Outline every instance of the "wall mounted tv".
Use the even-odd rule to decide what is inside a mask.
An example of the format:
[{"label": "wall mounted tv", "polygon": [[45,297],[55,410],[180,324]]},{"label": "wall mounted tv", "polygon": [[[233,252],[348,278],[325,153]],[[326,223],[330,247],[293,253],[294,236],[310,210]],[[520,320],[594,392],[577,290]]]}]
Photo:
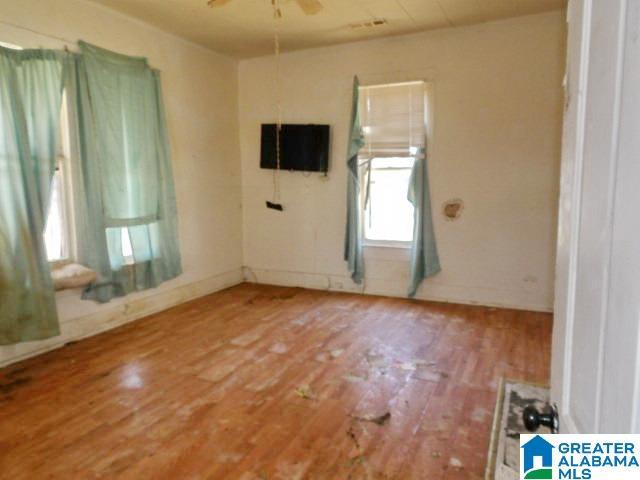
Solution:
[{"label": "wall mounted tv", "polygon": [[[330,125],[320,125],[282,124],[280,138],[280,169],[310,172],[327,172],[329,163],[330,137]],[[263,124],[261,134],[261,158],[260,167],[266,169],[275,169],[277,165],[276,124]]]}]

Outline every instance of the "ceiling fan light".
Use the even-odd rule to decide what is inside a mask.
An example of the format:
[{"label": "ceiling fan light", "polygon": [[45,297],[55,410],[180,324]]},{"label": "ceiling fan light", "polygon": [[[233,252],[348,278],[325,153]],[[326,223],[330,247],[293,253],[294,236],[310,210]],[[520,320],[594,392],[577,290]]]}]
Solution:
[{"label": "ceiling fan light", "polygon": [[319,0],[296,0],[296,2],[306,15],[314,15],[320,12],[323,8],[322,2],[321,4]]}]

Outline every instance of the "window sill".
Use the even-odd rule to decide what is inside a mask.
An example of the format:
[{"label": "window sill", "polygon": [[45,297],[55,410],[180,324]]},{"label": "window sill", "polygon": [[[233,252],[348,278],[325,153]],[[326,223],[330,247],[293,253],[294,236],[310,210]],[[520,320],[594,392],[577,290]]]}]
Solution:
[{"label": "window sill", "polygon": [[53,270],[62,268],[74,262],[71,259],[67,258],[65,259],[61,259],[52,261],[48,261],[50,270]]},{"label": "window sill", "polygon": [[363,247],[368,248],[381,248],[404,249],[411,249],[412,246],[412,242],[394,241],[370,240],[363,240]]},{"label": "window sill", "polygon": [[67,298],[73,297],[74,298],[81,298],[83,291],[85,287],[76,287],[74,288],[67,288],[60,290],[55,291],[55,296],[57,300],[61,300]]}]

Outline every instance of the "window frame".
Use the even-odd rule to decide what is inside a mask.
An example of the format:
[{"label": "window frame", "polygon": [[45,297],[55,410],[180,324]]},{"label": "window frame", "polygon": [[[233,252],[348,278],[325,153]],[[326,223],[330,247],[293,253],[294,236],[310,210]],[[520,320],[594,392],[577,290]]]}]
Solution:
[{"label": "window frame", "polygon": [[[133,245],[131,241],[131,237],[127,227],[123,227],[121,231],[121,245],[123,261],[125,266],[132,266],[136,264],[134,253]],[[125,250],[129,250],[130,254],[125,254]],[[125,245],[128,245],[128,249],[125,248]]]},{"label": "window frame", "polygon": [[[387,79],[385,74],[369,81],[361,77],[360,92],[365,88],[370,87],[389,87],[421,82],[424,87],[424,100],[425,132],[428,140],[426,146],[426,150],[427,158],[430,158],[433,150],[433,126],[434,90],[433,81],[426,78],[420,78],[421,75],[412,76],[410,75],[403,78],[392,77]],[[385,248],[403,250],[408,250],[412,248],[412,240],[405,241],[372,239],[366,237],[366,231],[363,223],[362,227],[362,235],[363,247],[368,248]],[[366,214],[366,209],[364,203],[364,175],[362,175],[361,180],[360,199],[363,222]]]},{"label": "window frame", "polygon": [[[390,248],[409,249],[412,245],[412,240],[402,240],[380,239],[374,239],[366,236],[367,229],[364,226],[364,222],[366,222],[367,209],[364,203],[364,197],[366,194],[366,188],[361,188],[362,214],[363,214],[363,247],[381,247]],[[362,181],[362,187],[366,186],[366,180],[363,175]],[[401,170],[412,169],[408,167]],[[398,157],[401,158],[411,158],[409,157]],[[374,157],[373,159],[379,157]]]},{"label": "window frame", "polygon": [[[62,224],[64,239],[64,257],[56,260],[49,260],[45,244],[45,252],[50,269],[55,269],[73,263],[77,257],[77,235],[75,213],[73,202],[73,178],[71,152],[71,126],[69,112],[70,105],[65,89],[63,89],[62,98],[60,109],[59,143],[55,161],[55,173],[62,171],[61,177],[62,213]],[[23,46],[8,42],[0,41],[2,47],[15,50],[25,50]],[[45,229],[48,222],[50,213],[48,211],[44,223]],[[50,195],[54,194],[52,189]]]},{"label": "window frame", "polygon": [[[52,260],[47,260],[51,269],[56,269],[75,262],[77,255],[77,239],[76,232],[75,213],[72,200],[73,196],[73,177],[71,155],[71,142],[70,119],[68,114],[69,102],[65,91],[63,91],[60,113],[60,135],[58,151],[56,158],[56,172],[63,172],[60,176],[62,181],[62,215],[63,231],[65,246],[65,257],[60,259]],[[45,223],[45,227],[48,220],[48,214]]]}]

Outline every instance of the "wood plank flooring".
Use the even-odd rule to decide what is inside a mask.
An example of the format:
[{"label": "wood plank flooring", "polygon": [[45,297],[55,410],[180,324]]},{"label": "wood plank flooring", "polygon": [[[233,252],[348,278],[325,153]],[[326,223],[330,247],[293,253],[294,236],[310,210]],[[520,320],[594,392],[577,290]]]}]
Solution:
[{"label": "wood plank flooring", "polygon": [[0,370],[0,479],[237,479],[246,480],[285,479],[482,479],[497,388],[500,376],[548,383],[552,316],[538,313],[243,284]]}]

